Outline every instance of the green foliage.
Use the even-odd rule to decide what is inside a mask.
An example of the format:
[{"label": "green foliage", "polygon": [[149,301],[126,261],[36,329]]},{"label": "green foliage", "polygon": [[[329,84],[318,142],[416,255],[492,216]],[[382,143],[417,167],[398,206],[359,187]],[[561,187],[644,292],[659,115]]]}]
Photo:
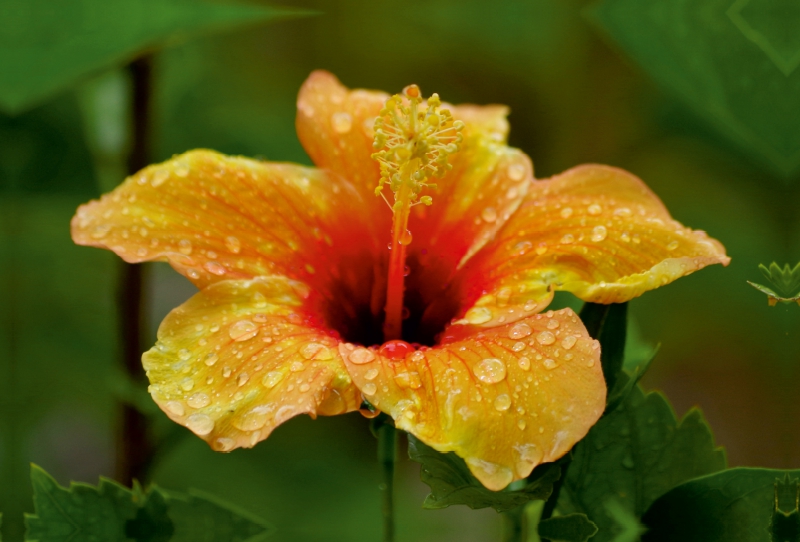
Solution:
[{"label": "green foliage", "polygon": [[560,467],[554,463],[541,465],[532,472],[523,488],[516,490],[506,490],[497,492],[486,489],[470,472],[465,462],[454,453],[441,453],[429,447],[413,436],[409,435],[409,455],[412,460],[421,463],[421,480],[432,489],[423,504],[423,508],[438,509],[459,504],[466,505],[473,509],[492,507],[499,512],[512,510],[533,500],[545,500],[551,495],[553,485],[560,475]]},{"label": "green foliage", "polygon": [[676,2],[672,0],[603,0],[591,10],[592,18],[646,71],[663,87],[679,96],[700,116],[750,153],[765,160],[786,176],[800,167],[800,132],[796,128],[800,110],[800,103],[794,97],[800,74],[800,41],[794,28],[798,11],[793,0],[698,0],[694,2]]},{"label": "green foliage", "polygon": [[775,306],[778,302],[787,303],[798,302],[800,305],[800,261],[792,269],[787,263],[781,268],[777,263],[772,262],[769,267],[759,264],[759,269],[779,293],[770,288],[747,280],[750,285],[768,296],[768,302],[770,306]]},{"label": "green foliage", "polygon": [[584,514],[580,513],[571,514],[549,518],[540,522],[538,528],[538,532],[540,536],[554,542],[585,542],[596,534],[598,530],[596,525]]},{"label": "green foliage", "polygon": [[640,523],[638,518],[628,509],[623,506],[615,499],[610,499],[605,503],[605,507],[608,514],[617,524],[617,533],[614,537],[611,542],[635,542],[639,540],[641,535],[646,532],[646,528]]},{"label": "green foliage", "polygon": [[639,386],[634,386],[618,407],[604,416],[574,449],[572,462],[567,470],[559,496],[558,509],[563,513],[584,512],[600,529],[593,542],[611,541],[620,530],[614,514],[610,514],[606,505],[612,498],[635,517],[640,517],[652,502],[673,487],[687,480],[725,468],[725,454],[721,449],[715,448],[709,427],[698,410],[691,410],[680,423],[663,395],[659,393],[644,393]]},{"label": "green foliage", "polygon": [[[580,313],[580,317],[591,336],[599,340],[602,346],[601,355],[601,362],[604,376],[608,390],[607,405],[612,406],[612,400],[617,401],[625,390],[628,383],[622,370],[624,361],[627,332],[627,303],[617,304],[605,304],[585,303]],[[649,364],[649,360],[644,363],[643,369],[637,374],[641,375]]]},{"label": "green foliage", "polygon": [[272,532],[272,528],[261,520],[233,506],[206,495],[191,491],[187,494],[168,492],[154,486],[145,491],[137,484],[130,490],[111,480],[102,478],[97,487],[80,483],[72,483],[68,489],[62,487],[42,469],[34,465],[31,470],[36,514],[26,515],[27,534],[26,542],[210,542],[222,540],[233,542],[261,542]]},{"label": "green foliage", "polygon": [[12,113],[18,113],[40,102],[91,73],[126,62],[144,50],[198,33],[304,15],[308,12],[253,5],[222,4],[206,0],[117,0],[111,4],[102,0],[83,0],[79,2],[53,2],[49,0],[5,0],[0,25],[0,41],[11,45],[0,48],[0,73],[5,74],[0,83],[0,107]]},{"label": "green foliage", "polygon": [[798,510],[799,484],[800,470],[785,471],[759,468],[734,468],[725,471],[689,481],[673,489],[654,502],[642,519],[649,530],[644,538],[645,542],[669,541],[696,542],[793,542],[800,540],[800,514]]}]

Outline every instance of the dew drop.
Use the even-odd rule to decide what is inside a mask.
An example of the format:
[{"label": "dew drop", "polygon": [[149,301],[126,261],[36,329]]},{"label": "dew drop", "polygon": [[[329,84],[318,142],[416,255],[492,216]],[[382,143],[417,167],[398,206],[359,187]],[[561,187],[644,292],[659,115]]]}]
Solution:
[{"label": "dew drop", "polygon": [[560,325],[559,321],[556,319],[552,319],[548,321],[547,328],[552,330],[553,329],[557,329]]},{"label": "dew drop", "polygon": [[519,358],[518,362],[519,366],[522,370],[528,371],[529,370],[531,366],[531,362],[529,358],[524,356]]},{"label": "dew drop", "polygon": [[219,357],[215,352],[211,352],[206,355],[204,362],[208,367],[212,366],[218,361]]},{"label": "dew drop", "polygon": [[473,367],[473,374],[480,380],[485,383],[492,384],[500,382],[506,378],[506,366],[500,359],[494,358],[485,358]]},{"label": "dew drop", "polygon": [[574,236],[571,234],[565,234],[561,239],[560,243],[565,244],[572,244],[574,241]]},{"label": "dew drop", "polygon": [[332,119],[331,120],[334,131],[340,134],[344,134],[350,132],[352,125],[352,118],[350,114],[346,112],[339,112],[332,115]]},{"label": "dew drop", "polygon": [[186,361],[190,359],[191,357],[191,352],[187,349],[183,348],[185,349],[180,349],[178,353],[178,356],[181,361]]},{"label": "dew drop", "polygon": [[596,204],[593,204],[589,206],[587,210],[589,214],[595,216],[599,215],[602,211],[602,209],[600,205]]},{"label": "dew drop", "polygon": [[572,348],[576,343],[577,341],[577,337],[573,335],[569,335],[565,337],[564,338],[561,343],[562,347],[568,350]]},{"label": "dew drop", "polygon": [[222,373],[224,378],[228,378],[231,376],[232,370],[230,367],[225,366],[223,369]]},{"label": "dew drop", "polygon": [[556,362],[552,359],[548,358],[544,360],[543,365],[546,369],[550,370],[554,369],[558,366]]},{"label": "dew drop", "polygon": [[554,343],[556,339],[553,333],[549,331],[543,331],[537,335],[536,339],[540,344],[545,345],[549,345]]},{"label": "dew drop", "polygon": [[527,323],[522,322],[514,325],[509,329],[508,334],[509,338],[514,339],[520,339],[531,335],[532,331],[531,327]]},{"label": "dew drop", "polygon": [[204,436],[210,433],[214,428],[214,422],[208,415],[197,413],[188,417],[186,421],[186,426],[197,435]]},{"label": "dew drop", "polygon": [[177,401],[169,401],[165,404],[165,408],[172,414],[178,416],[183,416],[185,412],[184,406],[181,402]]},{"label": "dew drop", "polygon": [[267,373],[266,373],[262,379],[262,384],[269,389],[273,388],[282,380],[284,376],[281,371],[272,371]]},{"label": "dew drop", "polygon": [[512,481],[514,476],[513,472],[510,468],[491,462],[475,458],[468,458],[466,461],[473,472],[486,487],[493,490],[498,491],[509,485]]},{"label": "dew drop", "polygon": [[482,210],[481,215],[482,219],[488,223],[494,223],[497,219],[497,210],[493,207],[487,207]]},{"label": "dew drop", "polygon": [[526,421],[523,419],[519,419],[517,423],[517,425],[520,430],[524,430],[526,427]]},{"label": "dew drop", "polygon": [[369,382],[363,386],[362,391],[367,395],[374,395],[377,391],[377,387],[375,383]]},{"label": "dew drop", "polygon": [[594,242],[599,242],[604,240],[607,236],[607,230],[604,226],[600,225],[593,228],[590,239]]},{"label": "dew drop", "polygon": [[304,366],[303,362],[299,361],[294,361],[290,366],[290,371],[295,372],[299,372],[303,370]]},{"label": "dew drop", "polygon": [[405,372],[399,373],[394,376],[395,380],[399,386],[404,388],[419,389],[422,385],[419,373],[411,371],[413,372]]},{"label": "dew drop", "polygon": [[490,321],[493,316],[491,310],[485,307],[473,307],[467,311],[465,315],[465,319],[468,323],[473,324],[482,324]]},{"label": "dew drop", "polygon": [[307,360],[329,360],[333,357],[329,349],[325,345],[318,343],[312,342],[304,345],[300,351],[301,355]]},{"label": "dew drop", "polygon": [[508,166],[507,170],[507,174],[510,179],[515,181],[519,181],[523,179],[525,172],[525,166],[519,163],[515,163]]},{"label": "dew drop", "polygon": [[241,251],[241,242],[237,237],[233,236],[228,236],[225,240],[225,245],[232,253],[237,254]]},{"label": "dew drop", "polygon": [[573,209],[569,207],[565,207],[561,210],[560,214],[562,218],[566,219],[570,217],[573,213]]},{"label": "dew drop", "polygon": [[192,395],[186,400],[189,406],[196,409],[198,408],[202,408],[210,404],[210,397],[204,393],[200,392]]},{"label": "dew drop", "polygon": [[393,341],[388,341],[381,346],[379,350],[380,355],[391,360],[398,360],[405,359],[406,355],[415,350],[409,343],[399,340],[391,340]]},{"label": "dew drop", "polygon": [[184,391],[190,391],[194,388],[194,383],[193,379],[189,378],[186,378],[181,381],[180,386]]},{"label": "dew drop", "polygon": [[410,244],[413,240],[413,236],[410,230],[406,229],[404,233],[402,234],[398,240],[399,244],[406,246]]},{"label": "dew drop", "polygon": [[612,213],[616,216],[623,217],[627,217],[631,216],[632,213],[630,209],[626,207],[622,207],[622,208],[615,209],[614,213]]},{"label": "dew drop", "polygon": [[151,179],[151,185],[154,187],[158,187],[165,183],[169,178],[170,175],[168,171],[162,169],[156,171],[153,175]]},{"label": "dew drop", "polygon": [[365,348],[361,347],[356,349],[348,355],[348,359],[353,363],[357,365],[361,365],[366,364],[372,362],[375,358],[375,354],[371,351]]},{"label": "dew drop", "polygon": [[229,336],[235,341],[239,342],[248,340],[256,336],[259,330],[258,326],[250,320],[245,319],[236,322],[229,327]]},{"label": "dew drop", "polygon": [[367,380],[373,380],[378,376],[379,372],[377,368],[373,368],[369,370],[364,374],[364,378]]},{"label": "dew drop", "polygon": [[226,273],[226,269],[222,265],[217,262],[213,261],[209,261],[204,263],[203,267],[209,272],[216,275],[221,276]]},{"label": "dew drop", "polygon": [[526,345],[525,343],[521,341],[516,341],[512,347],[513,352],[519,352],[525,349]]},{"label": "dew drop", "polygon": [[501,394],[496,397],[494,401],[494,406],[497,411],[505,411],[509,409],[511,405],[511,398],[506,394]]},{"label": "dew drop", "polygon": [[546,253],[547,251],[547,245],[544,243],[540,243],[537,247],[535,251],[537,255],[542,255]]},{"label": "dew drop", "polygon": [[676,240],[674,240],[671,242],[666,246],[667,250],[671,251],[677,249],[679,245],[679,242]]},{"label": "dew drop", "polygon": [[249,378],[249,377],[248,373],[240,373],[237,377],[237,385],[240,387],[244,385],[248,382]]},{"label": "dew drop", "polygon": [[274,409],[274,404],[270,403],[265,405],[257,406],[253,408],[241,416],[232,420],[232,424],[238,429],[245,431],[256,431],[264,427],[270,415]]}]

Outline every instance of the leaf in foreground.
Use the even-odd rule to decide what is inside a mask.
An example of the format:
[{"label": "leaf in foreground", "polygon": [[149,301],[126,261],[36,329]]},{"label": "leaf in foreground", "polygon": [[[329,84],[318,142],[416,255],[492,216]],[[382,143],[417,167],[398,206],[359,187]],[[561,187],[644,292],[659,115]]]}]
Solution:
[{"label": "leaf in foreground", "polygon": [[553,484],[560,476],[560,468],[555,462],[538,466],[529,477],[526,486],[515,491],[507,490],[497,492],[486,489],[470,472],[465,462],[454,453],[441,453],[426,445],[412,435],[408,435],[409,445],[409,455],[412,460],[421,463],[421,480],[432,489],[423,504],[424,508],[437,509],[459,504],[475,509],[491,507],[500,512],[512,510],[532,500],[546,500],[552,492]]},{"label": "leaf in foreground", "polygon": [[81,483],[72,483],[69,488],[62,487],[42,469],[34,465],[31,472],[36,514],[26,515],[26,542],[207,542],[223,540],[233,542],[260,542],[272,533],[272,528],[257,517],[213,497],[192,491],[187,494],[168,492],[153,486],[144,491],[136,484],[132,490],[102,477],[97,487]]},{"label": "leaf in foreground", "polygon": [[612,499],[636,518],[640,518],[653,501],[677,485],[693,478],[724,469],[726,464],[724,450],[715,447],[710,429],[698,410],[691,410],[679,424],[672,409],[661,393],[644,393],[637,384],[616,410],[606,414],[574,449],[572,462],[567,471],[559,497],[558,509],[562,514],[583,513],[598,526],[599,531],[591,541],[604,542],[613,540],[620,530],[617,520],[608,513],[607,503]]},{"label": "leaf in foreground", "polygon": [[540,537],[555,542],[586,542],[598,532],[597,526],[584,514],[578,513],[561,516],[552,517],[541,521],[538,526],[538,533]]},{"label": "leaf in foreground", "polygon": [[735,468],[689,481],[673,489],[654,502],[642,519],[648,530],[642,540],[646,542],[674,541],[689,542],[800,542],[800,515],[797,508],[800,488],[800,470],[784,471],[759,468]]}]

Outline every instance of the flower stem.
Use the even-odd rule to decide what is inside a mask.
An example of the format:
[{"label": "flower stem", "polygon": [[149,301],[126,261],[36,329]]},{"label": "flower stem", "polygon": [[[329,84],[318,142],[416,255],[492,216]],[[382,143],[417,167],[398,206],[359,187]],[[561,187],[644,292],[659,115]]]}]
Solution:
[{"label": "flower stem", "polygon": [[503,533],[502,542],[527,542],[527,519],[525,513],[525,505],[520,506],[507,512],[502,515],[503,519]]},{"label": "flower stem", "polygon": [[400,173],[402,179],[400,188],[395,196],[395,204],[393,208],[393,221],[391,251],[388,274],[386,303],[385,308],[385,318],[383,328],[384,341],[401,339],[402,333],[404,288],[406,253],[406,247],[411,241],[411,237],[408,231],[408,223],[411,205],[411,186],[410,177],[417,165],[418,160],[414,160],[404,165]]},{"label": "flower stem", "polygon": [[393,492],[395,467],[397,452],[397,435],[396,430],[392,423],[381,423],[377,429],[378,447],[378,458],[383,480],[379,486],[382,492],[383,541],[384,542],[393,542],[395,530]]}]

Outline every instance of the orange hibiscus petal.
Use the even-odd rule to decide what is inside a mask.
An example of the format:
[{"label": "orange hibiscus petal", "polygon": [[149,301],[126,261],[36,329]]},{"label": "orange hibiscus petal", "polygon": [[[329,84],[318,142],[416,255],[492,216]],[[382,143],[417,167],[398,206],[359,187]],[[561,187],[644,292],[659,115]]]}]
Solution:
[{"label": "orange hibiscus petal", "polygon": [[635,176],[621,169],[598,165],[583,165],[543,181],[533,183],[524,203],[498,234],[496,239],[475,257],[464,265],[452,287],[462,299],[473,301],[464,305],[463,310],[471,307],[464,318],[474,324],[495,325],[502,319],[512,320],[523,314],[525,305],[534,310],[548,303],[553,290],[566,290],[587,301],[602,303],[623,302],[711,264],[730,262],[722,245],[701,231],[694,231],[673,220],[659,199]]},{"label": "orange hibiscus petal", "polygon": [[283,277],[273,276],[248,280],[221,281],[207,287],[168,315],[159,328],[157,345],[143,355],[143,364],[151,383],[149,390],[157,403],[172,420],[187,427],[218,451],[229,451],[238,447],[251,447],[268,436],[275,427],[292,417],[302,413],[332,415],[351,411],[360,407],[360,395],[350,379],[337,348],[339,341],[316,320],[313,296],[306,285]]},{"label": "orange hibiscus petal", "polygon": [[387,343],[379,349],[341,345],[340,350],[353,380],[370,402],[394,418],[398,427],[411,433],[440,452],[453,451],[465,459],[473,474],[489,489],[500,490],[513,481],[525,478],[536,465],[559,458],[587,433],[603,412],[606,392],[600,361],[599,344],[591,339],[579,318],[569,309],[536,315],[505,326],[478,331],[469,326],[454,325],[448,328],[440,345],[407,353],[404,344]]},{"label": "orange hibiscus petal", "polygon": [[80,207],[72,221],[72,236],[76,243],[111,249],[128,262],[165,260],[201,288],[217,281],[278,274],[306,282],[331,300],[336,294],[329,289],[336,282],[340,300],[369,305],[369,288],[363,287],[373,281],[373,270],[368,266],[352,266],[351,261],[372,261],[378,248],[362,212],[364,203],[360,195],[348,182],[317,169],[288,164],[269,163],[237,157],[229,157],[211,151],[196,150],[147,168],[129,178],[111,193]]}]

